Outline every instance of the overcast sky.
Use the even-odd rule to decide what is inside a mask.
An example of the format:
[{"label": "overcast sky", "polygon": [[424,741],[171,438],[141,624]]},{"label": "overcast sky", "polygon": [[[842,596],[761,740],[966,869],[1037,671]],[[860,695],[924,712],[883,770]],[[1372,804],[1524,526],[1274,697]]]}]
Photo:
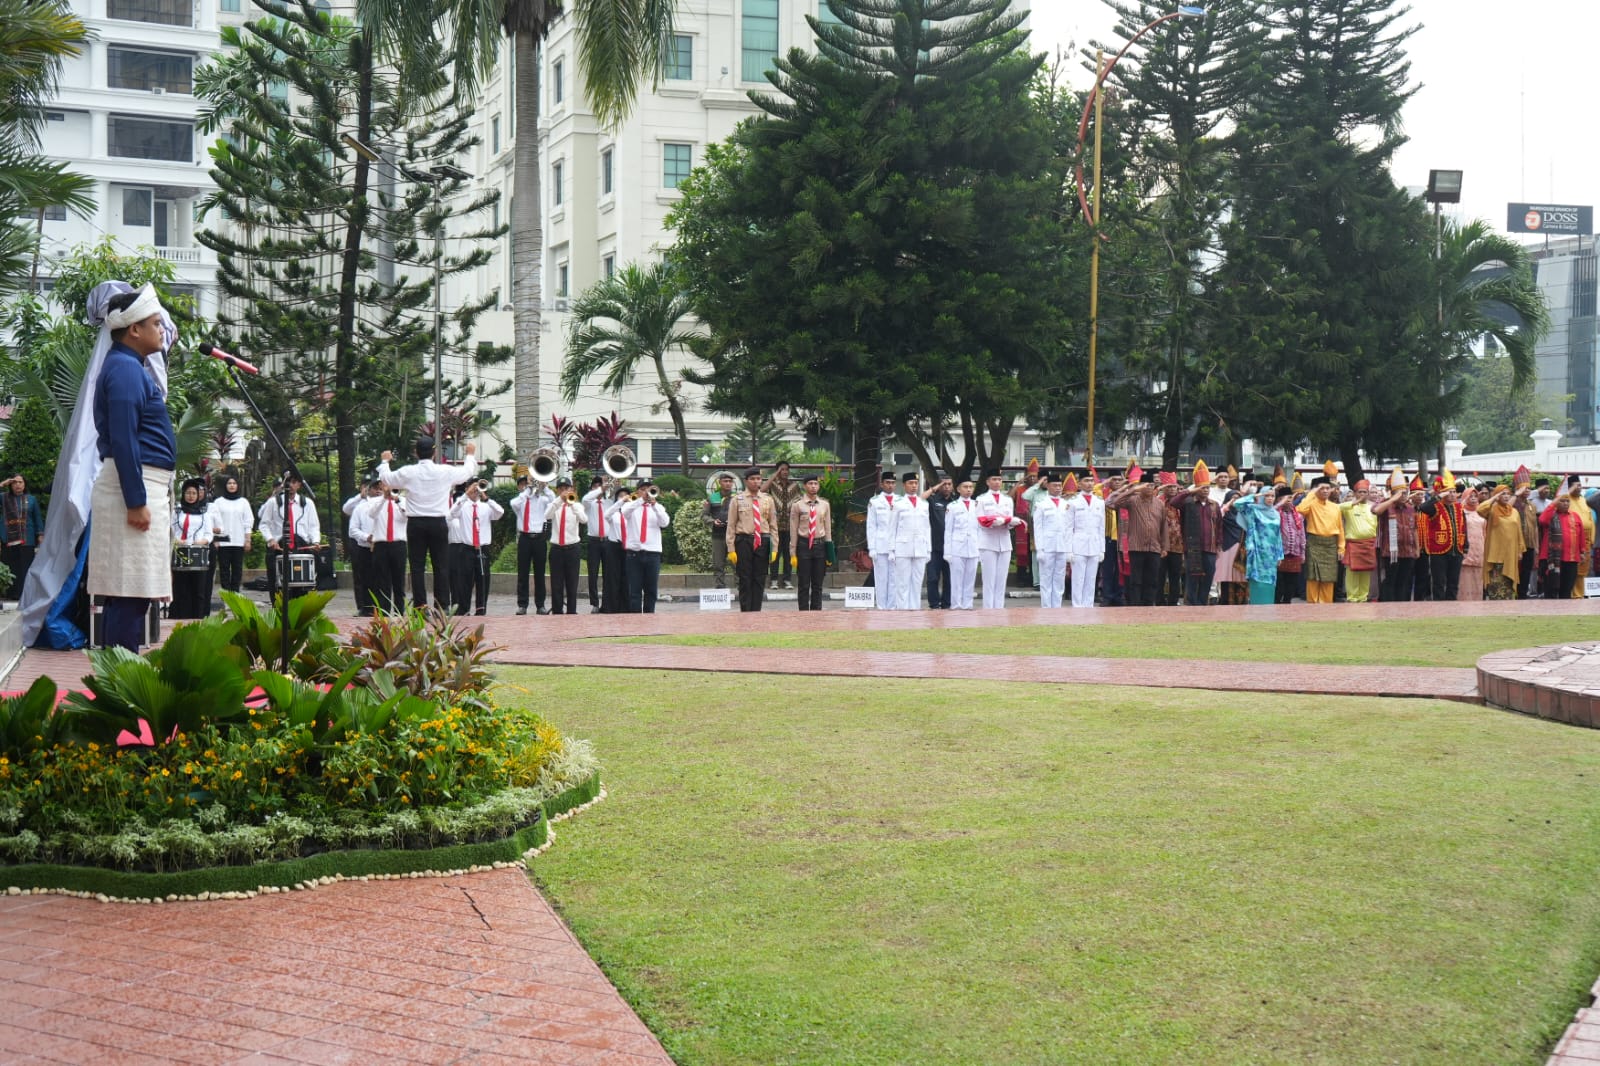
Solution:
[{"label": "overcast sky", "polygon": [[[1482,218],[1503,231],[1508,201],[1595,205],[1600,172],[1600,140],[1583,122],[1591,110],[1596,61],[1589,47],[1600,35],[1600,3],[1589,0],[1412,0],[1407,21],[1422,27],[1407,43],[1413,84],[1422,86],[1405,108],[1404,125],[1410,140],[1397,154],[1392,170],[1400,185],[1425,186],[1430,168],[1464,170],[1462,216]],[[1034,0],[1031,18],[1034,48],[1046,51],[1095,38],[1108,40],[1115,21],[1109,8],[1099,0]],[[1074,67],[1074,84],[1086,86],[1089,73]]]}]

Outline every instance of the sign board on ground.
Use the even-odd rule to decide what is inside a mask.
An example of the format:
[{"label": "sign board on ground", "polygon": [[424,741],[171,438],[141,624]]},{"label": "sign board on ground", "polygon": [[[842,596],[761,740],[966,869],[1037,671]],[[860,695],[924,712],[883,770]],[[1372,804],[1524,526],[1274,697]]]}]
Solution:
[{"label": "sign board on ground", "polygon": [[1507,232],[1559,235],[1593,235],[1593,207],[1588,205],[1558,205],[1523,203],[1508,203]]},{"label": "sign board on ground", "polygon": [[726,588],[704,588],[699,591],[699,608],[703,611],[724,611],[731,610],[732,603],[731,590]]},{"label": "sign board on ground", "polygon": [[871,609],[875,607],[875,589],[868,587],[853,586],[845,589],[845,608],[850,609]]},{"label": "sign board on ground", "polygon": [[1591,598],[1600,597],[1600,577],[1585,577],[1584,593],[1586,598]]}]

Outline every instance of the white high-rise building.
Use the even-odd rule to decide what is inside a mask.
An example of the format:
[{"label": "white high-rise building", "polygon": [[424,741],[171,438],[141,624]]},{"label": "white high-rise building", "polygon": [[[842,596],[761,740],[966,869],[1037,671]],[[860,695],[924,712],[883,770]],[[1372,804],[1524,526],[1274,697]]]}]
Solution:
[{"label": "white high-rise building", "polygon": [[42,233],[46,253],[110,237],[127,250],[146,246],[174,264],[180,289],[195,296],[202,315],[215,311],[215,256],[194,240],[194,215],[198,201],[213,189],[204,139],[194,131],[198,105],[193,93],[194,72],[218,47],[217,0],[73,0],[70,7],[93,34],[80,56],[65,61],[59,93],[49,109],[41,149],[51,159],[68,163],[72,171],[93,179],[96,208],[86,219],[61,209],[47,212]]}]

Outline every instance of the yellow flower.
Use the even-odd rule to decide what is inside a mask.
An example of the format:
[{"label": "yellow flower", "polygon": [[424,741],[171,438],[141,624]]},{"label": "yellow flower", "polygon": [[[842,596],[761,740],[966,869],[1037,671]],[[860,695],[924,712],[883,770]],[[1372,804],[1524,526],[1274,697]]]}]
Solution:
[{"label": "yellow flower", "polygon": [[243,777],[243,773],[239,770],[235,770],[231,776],[231,780],[238,780]]},{"label": "yellow flower", "polygon": [[170,770],[166,768],[162,768],[161,772],[161,776],[165,778],[171,776]]}]

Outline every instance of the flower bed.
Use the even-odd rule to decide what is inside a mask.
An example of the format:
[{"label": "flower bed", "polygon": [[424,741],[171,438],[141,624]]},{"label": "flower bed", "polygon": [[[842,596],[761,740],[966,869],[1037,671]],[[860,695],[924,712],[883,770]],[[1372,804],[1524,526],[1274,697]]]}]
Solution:
[{"label": "flower bed", "polygon": [[25,694],[0,699],[0,887],[52,887],[126,895],[128,883],[144,885],[138,896],[285,885],[326,876],[451,869],[512,860],[546,840],[545,819],[599,795],[598,771],[590,745],[568,739],[530,710],[498,706],[490,694],[484,637],[441,615],[380,618],[345,640],[321,612],[331,595],[324,592],[290,602],[290,674],[267,668],[283,660],[279,617],[225,593],[230,614],[174,628],[163,646],[142,657],[115,648],[92,653],[86,688],[59,703],[55,684],[44,678]]}]

